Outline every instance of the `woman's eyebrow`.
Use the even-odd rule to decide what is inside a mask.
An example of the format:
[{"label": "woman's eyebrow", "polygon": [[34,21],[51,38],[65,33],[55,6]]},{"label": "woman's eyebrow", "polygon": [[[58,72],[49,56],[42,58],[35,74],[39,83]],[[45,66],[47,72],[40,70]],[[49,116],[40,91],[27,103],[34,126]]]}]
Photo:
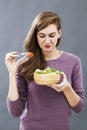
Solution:
[{"label": "woman's eyebrow", "polygon": [[37,33],[43,35],[45,34],[43,33]]},{"label": "woman's eyebrow", "polygon": [[56,34],[56,32],[53,32],[48,35]]},{"label": "woman's eyebrow", "polygon": [[38,32],[40,33],[37,34],[45,35],[49,35],[56,34],[56,32],[52,32],[48,34]]}]

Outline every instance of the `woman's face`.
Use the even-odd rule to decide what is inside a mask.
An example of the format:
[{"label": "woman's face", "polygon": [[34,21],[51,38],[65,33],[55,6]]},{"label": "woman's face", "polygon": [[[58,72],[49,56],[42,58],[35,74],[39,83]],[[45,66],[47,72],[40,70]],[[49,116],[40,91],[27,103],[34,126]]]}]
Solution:
[{"label": "woman's face", "polygon": [[47,52],[51,51],[56,48],[57,41],[61,36],[61,30],[58,31],[56,25],[55,24],[51,24],[49,25],[45,28],[41,30],[37,33],[37,40],[40,47],[43,52]]}]

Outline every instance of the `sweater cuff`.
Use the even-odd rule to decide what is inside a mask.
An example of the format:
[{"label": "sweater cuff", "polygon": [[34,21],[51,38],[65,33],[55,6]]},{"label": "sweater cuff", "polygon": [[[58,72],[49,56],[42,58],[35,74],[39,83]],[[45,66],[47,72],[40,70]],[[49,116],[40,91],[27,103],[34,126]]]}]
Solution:
[{"label": "sweater cuff", "polygon": [[74,112],[78,113],[82,110],[83,106],[83,104],[84,104],[82,99],[80,97],[80,100],[76,106],[72,107],[73,111],[76,111]]},{"label": "sweater cuff", "polygon": [[20,98],[16,99],[18,100],[12,101],[7,97],[7,107],[9,112],[13,117],[17,117],[21,114],[21,110],[19,109],[21,109],[18,104],[20,104],[21,107],[20,100]]}]

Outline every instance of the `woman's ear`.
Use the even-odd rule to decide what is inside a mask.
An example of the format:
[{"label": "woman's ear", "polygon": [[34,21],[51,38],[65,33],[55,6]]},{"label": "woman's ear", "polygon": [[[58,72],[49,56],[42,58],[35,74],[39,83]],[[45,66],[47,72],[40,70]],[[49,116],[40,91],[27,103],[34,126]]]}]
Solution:
[{"label": "woman's ear", "polygon": [[60,38],[62,34],[62,30],[60,28],[58,31],[58,40]]}]

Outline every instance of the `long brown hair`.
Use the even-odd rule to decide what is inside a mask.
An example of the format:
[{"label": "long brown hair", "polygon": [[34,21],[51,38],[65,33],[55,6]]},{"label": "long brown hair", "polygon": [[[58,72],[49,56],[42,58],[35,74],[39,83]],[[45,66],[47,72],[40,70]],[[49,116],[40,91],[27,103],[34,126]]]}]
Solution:
[{"label": "long brown hair", "polygon": [[[28,57],[23,60],[20,62],[19,63],[18,67],[18,71],[22,77],[23,75],[23,77],[28,80],[32,80],[33,79],[33,75],[34,71],[38,68],[40,69],[44,69],[46,65],[46,60],[45,62],[44,56],[38,44],[37,39],[37,33],[41,30],[43,29],[50,24],[54,24],[56,25],[58,30],[61,28],[61,23],[60,19],[56,13],[52,12],[43,12],[38,15],[37,16],[34,20],[28,33],[24,43],[24,51],[32,52],[34,55],[33,57],[29,59]],[[59,37],[57,44],[55,45],[58,46],[60,42],[61,37],[60,39]]]}]

